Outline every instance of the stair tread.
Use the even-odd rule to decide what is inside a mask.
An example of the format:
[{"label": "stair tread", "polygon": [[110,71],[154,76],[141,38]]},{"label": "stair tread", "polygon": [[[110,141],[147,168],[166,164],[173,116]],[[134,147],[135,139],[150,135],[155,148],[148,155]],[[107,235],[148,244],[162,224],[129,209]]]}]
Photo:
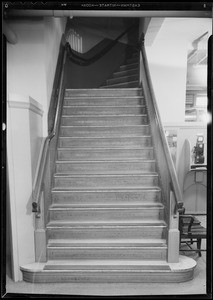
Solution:
[{"label": "stair tread", "polygon": [[49,209],[49,210],[53,211],[62,210],[124,210],[128,209],[129,210],[133,210],[137,209],[139,210],[144,209],[148,210],[149,209],[160,209],[164,208],[163,204],[159,203],[145,204],[136,204],[132,205],[131,201],[129,204],[124,205],[120,205],[115,203],[114,205],[97,205],[99,204],[93,205],[83,205],[79,206],[65,205],[56,205],[52,204]]},{"label": "stair tread", "polygon": [[[102,95],[93,95],[87,94],[89,95],[83,95],[77,96],[79,95],[66,96],[65,94],[64,99],[67,100],[78,99],[82,98],[84,100],[88,100],[86,99],[90,100],[90,98],[95,99],[95,100],[98,99],[106,99],[111,98],[116,100],[117,99],[123,99],[128,98],[128,99],[132,98],[133,99],[144,98],[144,96],[142,95],[129,95],[125,96],[125,95],[122,96],[116,95],[116,99],[114,95],[110,96],[112,95],[106,95],[108,96]],[[99,90],[102,88],[98,89]],[[123,70],[122,72],[124,72]],[[108,89],[107,90],[108,92]]]},{"label": "stair tread", "polygon": [[46,264],[47,265],[71,265],[75,266],[82,265],[80,266],[89,265],[97,265],[102,266],[106,265],[111,266],[111,265],[118,266],[126,265],[133,266],[157,266],[155,265],[162,266],[168,266],[168,264],[166,261],[160,260],[134,260],[133,259],[129,260],[125,259],[126,260],[118,259],[85,259],[77,259],[69,260],[71,259],[67,260],[48,260]]},{"label": "stair tread", "polygon": [[137,66],[138,68],[138,63],[126,63],[128,64],[124,64],[119,67],[122,68],[128,66]]},{"label": "stair tread", "polygon": [[129,174],[84,174],[86,175],[81,174],[77,174],[61,173],[56,173],[55,172],[54,177],[75,177],[73,178],[80,177],[78,178],[85,177],[98,177],[96,176],[103,177],[126,177],[131,176],[131,177],[135,176],[139,177],[138,176],[144,177],[142,176],[158,176],[158,173],[156,172],[143,172],[145,173],[134,174],[136,175],[132,174],[128,175]]},{"label": "stair tread", "polygon": [[101,210],[110,209],[154,209],[162,209],[164,208],[163,204],[159,202],[157,203],[143,203],[141,204],[135,203],[131,201],[130,203],[122,205],[117,204],[116,202],[113,204],[86,204],[75,204],[77,205],[69,204],[51,204],[49,210],[74,210],[72,209],[81,210],[79,209],[86,210],[92,210],[97,209]]},{"label": "stair tread", "polygon": [[127,79],[133,77],[138,76],[138,73],[134,74],[132,74],[123,76],[117,77],[116,78],[112,77],[106,80],[108,81],[106,82],[110,81],[114,81],[112,80],[116,81],[118,79]]},{"label": "stair tread", "polygon": [[110,246],[120,246],[124,245],[130,247],[134,247],[135,245],[144,246],[148,247],[149,245],[154,246],[167,247],[166,240],[164,239],[159,239],[155,238],[157,239],[118,239],[114,240],[110,239],[84,239],[80,240],[68,239],[49,239],[48,241],[48,245],[49,247],[54,244],[55,245],[71,245],[74,247],[79,246],[77,247],[84,246],[105,246],[103,247]]},{"label": "stair tread", "polygon": [[[75,138],[82,139],[116,139],[117,141],[118,137],[77,137],[79,136],[75,137],[70,137],[64,136],[60,136],[60,138],[73,139],[77,139]],[[140,138],[151,137],[151,135],[146,135],[136,136],[132,135],[127,138]],[[120,135],[119,139],[125,139],[125,141],[127,137],[121,136]]]},{"label": "stair tread", "polygon": [[[119,75],[121,73],[129,72],[129,70],[124,70],[126,71],[117,71],[113,73],[113,75],[117,75],[118,74]],[[139,72],[139,68],[138,67],[134,69],[131,69],[131,72],[135,72],[133,71],[138,72]],[[138,73],[137,72],[137,74],[138,74]]]},{"label": "stair tread", "polygon": [[[97,151],[114,150],[122,150],[120,151],[125,150],[123,151],[130,150],[151,150],[154,148],[151,146],[146,146],[148,147],[134,148],[107,148],[105,147],[101,148],[97,148],[96,147]],[[59,147],[56,149],[61,150],[67,150],[67,151],[74,150],[89,151],[87,150],[95,151],[94,148],[88,147],[89,148],[84,147],[86,148],[70,147]]]},{"label": "stair tread", "polygon": [[[99,108],[103,108],[103,110],[106,106],[107,108],[111,107],[126,108],[132,108],[147,107],[144,105],[123,105],[125,106],[117,105],[107,105],[103,106],[102,104],[102,106],[98,105],[86,105],[82,106],[76,105],[72,105],[71,107],[73,108],[77,107],[76,108],[86,107],[93,108],[97,107]],[[64,105],[63,108],[70,108],[70,106],[67,105]]]},{"label": "stair tread", "polygon": [[113,227],[126,227],[124,228],[131,226],[131,227],[140,226],[152,226],[156,227],[157,226],[161,226],[165,227],[166,223],[162,220],[156,220],[150,219],[152,220],[137,220],[131,221],[133,220],[127,220],[123,221],[117,220],[112,221],[108,220],[102,220],[94,221],[96,220],[88,221],[78,221],[58,220],[51,221],[47,224],[47,228],[55,228],[53,227],[60,228],[70,228],[68,227],[74,228],[72,227],[81,228],[91,228],[104,227],[108,228]]},{"label": "stair tread", "polygon": [[[80,91],[78,92],[85,91],[89,91],[87,90],[92,91],[98,91],[103,90],[108,92],[109,90],[110,92],[110,89],[98,88],[82,88],[78,89],[65,89],[65,91]],[[127,90],[134,91],[141,91],[141,88],[137,87],[138,88],[127,88],[129,89]],[[113,91],[117,91],[118,93],[118,90],[116,89],[111,89]],[[123,91],[126,91],[127,89],[123,89]]]},{"label": "stair tread", "polygon": [[[161,191],[161,189],[157,186],[145,186],[141,187],[132,187],[124,188],[116,188],[114,187],[110,189],[111,190],[105,188],[99,189],[95,188],[97,189],[86,189],[82,190],[85,192],[99,192],[101,191],[102,193],[107,192],[126,192],[143,191],[151,191],[149,190],[156,191]],[[52,190],[52,192],[65,192],[63,191],[70,192],[82,192],[82,191],[81,189],[74,189],[66,188],[62,187],[62,188],[57,187],[53,187]]]},{"label": "stair tread", "polygon": [[130,81],[123,83],[111,84],[103,86],[104,87],[110,86],[109,87],[119,86],[131,84],[138,84],[139,82],[139,80],[135,81]]},{"label": "stair tread", "polygon": [[60,128],[79,128],[77,127],[82,128],[111,128],[109,129],[114,128],[119,128],[123,129],[125,126],[125,128],[130,127],[130,128],[135,127],[139,128],[142,127],[149,127],[149,124],[139,124],[133,125],[129,124],[131,125],[111,125],[113,126],[105,125],[61,125]]},{"label": "stair tread", "polygon": [[[102,113],[101,118],[104,117],[110,118],[111,117],[131,117],[133,118],[138,116],[139,117],[143,117],[141,116],[147,117],[147,114],[121,114],[117,115],[115,114],[111,114],[103,115]],[[100,118],[100,116],[98,115],[86,115],[80,114],[82,115],[78,115],[74,114],[76,115],[62,115],[62,118],[80,118],[78,117],[83,118],[83,117],[87,118]]]},{"label": "stair tread", "polygon": [[108,159],[104,160],[105,159],[89,160],[56,160],[56,163],[66,164],[67,163],[71,163],[76,164],[81,163],[79,164],[86,163],[137,163],[141,162],[146,163],[151,163],[156,161],[153,159],[148,159],[140,158],[136,160],[133,157],[132,159],[118,160],[112,160]]}]

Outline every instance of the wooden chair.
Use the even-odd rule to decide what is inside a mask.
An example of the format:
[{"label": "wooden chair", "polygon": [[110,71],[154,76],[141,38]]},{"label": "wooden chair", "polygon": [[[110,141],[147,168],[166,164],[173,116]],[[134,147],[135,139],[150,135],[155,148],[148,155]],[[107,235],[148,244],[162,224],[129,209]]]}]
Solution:
[{"label": "wooden chair", "polygon": [[[197,251],[199,255],[200,258],[201,256],[201,251],[206,251],[201,249],[201,245],[202,239],[206,239],[206,228],[204,228],[201,224],[201,222],[193,215],[184,214],[184,213],[179,215],[179,221],[180,241],[180,245],[181,247],[181,243],[185,243],[191,249],[189,250],[184,250],[180,249],[180,251]],[[191,245],[194,243],[195,241],[197,244],[197,250],[192,249]]]}]

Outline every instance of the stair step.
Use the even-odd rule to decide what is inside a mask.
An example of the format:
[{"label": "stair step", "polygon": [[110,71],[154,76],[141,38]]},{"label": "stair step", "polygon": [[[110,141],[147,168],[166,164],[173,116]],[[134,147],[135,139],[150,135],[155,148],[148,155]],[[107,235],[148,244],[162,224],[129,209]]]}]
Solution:
[{"label": "stair step", "polygon": [[122,125],[122,126],[147,124],[148,122],[148,118],[146,114],[142,115],[143,114],[140,114],[136,115],[109,115],[107,116],[103,115],[100,117],[96,115],[89,115],[75,116],[71,115],[63,116],[61,119],[61,124],[62,126],[66,125],[67,126],[74,125],[78,125],[87,126],[85,125],[92,126],[104,126],[102,125],[109,126],[117,126]]},{"label": "stair step", "polygon": [[140,114],[146,114],[146,107],[141,105],[135,106],[134,105],[128,106],[94,106],[88,105],[90,106],[71,106],[73,107],[67,106],[63,106],[63,110],[62,114],[63,116],[68,115],[116,115],[120,115],[127,114],[131,115]]},{"label": "stair step", "polygon": [[119,137],[138,136],[149,135],[150,133],[150,129],[149,125],[130,125],[128,126],[61,126],[60,131],[60,136],[75,137]]},{"label": "stair step", "polygon": [[93,161],[67,161],[56,161],[56,172],[58,173],[63,172],[61,173],[78,174],[135,174],[139,174],[145,172],[155,172],[155,160],[147,161],[149,160],[143,161],[145,160],[135,161],[97,161],[99,160]]},{"label": "stair step", "polygon": [[90,106],[88,105],[95,106],[116,106],[143,105],[145,104],[143,96],[121,96],[123,97],[117,96],[110,97],[104,96],[90,96],[92,95],[86,96],[79,96],[75,96],[65,97],[64,101],[64,105],[67,106]]},{"label": "stair step", "polygon": [[166,233],[167,228],[165,223],[161,220],[139,221],[130,222],[129,223],[127,219],[125,222],[108,222],[82,222],[65,222],[59,221],[49,222],[47,225],[47,239],[73,239],[77,240],[88,239],[115,239],[113,240],[132,238],[130,239],[152,238],[165,239]]},{"label": "stair step", "polygon": [[118,190],[114,189],[106,190],[87,190],[83,191],[81,190],[77,190],[55,189],[57,188],[52,189],[52,200],[54,205],[117,205],[121,204],[126,205],[124,204],[130,205],[128,204],[136,205],[144,203],[149,203],[149,204],[153,203],[155,205],[160,202],[161,194],[161,189],[153,187],[148,188],[134,189],[124,189]]},{"label": "stair step", "polygon": [[124,83],[134,81],[138,81],[139,75],[140,74],[134,74],[132,75],[124,76],[113,78],[107,80],[107,85],[111,85],[120,83]]},{"label": "stair step", "polygon": [[135,56],[137,57],[134,57],[127,59],[126,63],[129,64],[134,64],[132,63],[139,64],[139,56]]},{"label": "stair step", "polygon": [[119,90],[111,88],[113,89],[109,89],[99,88],[97,89],[66,89],[65,93],[65,97],[76,96],[84,96],[88,97],[92,95],[93,96],[102,96],[107,95],[107,97],[112,96],[110,97],[132,96],[140,96],[142,95],[141,90],[141,88],[137,88],[121,89]]},{"label": "stair step", "polygon": [[129,149],[117,148],[119,149],[113,148],[105,148],[101,149],[91,148],[58,148],[58,160],[63,161],[63,160],[67,161],[72,160],[72,161],[79,160],[89,161],[100,160],[113,160],[117,161],[124,160],[138,160],[145,159],[152,160],[153,158],[153,147],[148,147],[144,148],[136,149],[131,148]]},{"label": "stair step", "polygon": [[131,81],[122,83],[112,84],[104,86],[101,87],[103,88],[107,88],[105,89],[110,88],[127,88],[134,87],[138,87],[139,83],[139,80],[135,80],[137,81]]},{"label": "stair step", "polygon": [[133,239],[128,239],[93,239],[95,240],[89,239],[78,240],[70,239],[49,239],[48,242],[48,247],[78,247],[76,248],[93,247],[104,248],[109,247],[113,248],[114,246],[115,248],[122,247],[132,248],[136,247],[147,248],[153,247],[151,248],[158,247],[167,248],[167,244],[165,239]]},{"label": "stair step", "polygon": [[81,222],[92,221],[101,221],[105,220],[111,222],[116,221],[135,220],[133,221],[142,219],[144,220],[149,219],[158,220],[163,218],[164,207],[149,208],[137,205],[139,206],[130,207],[115,206],[113,207],[102,207],[98,206],[88,207],[80,207],[82,208],[77,207],[73,208],[74,207],[50,207],[49,211],[50,215],[50,221],[73,221],[73,222],[77,221]]},{"label": "stair step", "polygon": [[64,260],[73,259],[83,259],[87,260],[96,258],[97,259],[135,259],[148,260],[146,259],[154,260],[158,259],[159,260],[166,260],[167,252],[167,247],[125,247],[115,247],[117,246],[109,247],[110,246],[102,247],[96,247],[92,246],[82,247],[60,247],[47,247],[47,255],[48,259],[55,260],[60,259]]},{"label": "stair step", "polygon": [[138,63],[133,63],[131,64],[127,64],[120,66],[120,71],[124,71],[138,68]]},{"label": "stair step", "polygon": [[[151,260],[141,261],[138,265],[138,260],[135,260],[135,264],[130,260],[131,264],[125,261],[127,268],[117,269],[117,265],[122,265],[122,260],[110,264],[115,266],[113,269],[104,268],[103,262],[106,262],[102,260],[102,267],[97,262],[96,265],[101,267],[94,270],[92,266],[84,270],[83,259],[81,268],[73,270],[63,269],[62,264],[66,266],[66,261],[58,261],[53,264],[50,260],[48,263],[48,267],[46,263],[33,263],[26,265],[20,267],[23,274],[23,280],[28,282],[39,283],[83,283],[140,283],[181,283],[193,279],[194,270],[196,266],[196,262],[191,258],[184,256],[180,256],[179,263],[166,263],[165,261]],[[88,261],[87,266],[89,266],[91,262]],[[52,269],[47,271],[46,267]],[[57,269],[60,265],[62,269]],[[137,269],[134,268],[135,265]]]},{"label": "stair step", "polygon": [[112,137],[106,138],[89,138],[84,137],[80,138],[64,137],[59,137],[59,147],[66,148],[66,147],[81,148],[123,148],[127,149],[132,148],[146,147],[150,147],[152,145],[151,136],[142,136],[140,137],[124,137],[110,138]]},{"label": "stair step", "polygon": [[95,189],[108,188],[112,188],[114,187],[119,188],[123,188],[127,187],[136,188],[143,186],[158,186],[158,177],[157,173],[153,173],[148,173],[128,175],[103,175],[99,174],[93,175],[72,175],[60,173],[56,173],[54,176],[54,187],[70,187],[76,189],[86,189],[91,188]]},{"label": "stair step", "polygon": [[[52,210],[56,210],[56,209],[60,210],[71,209],[79,209],[81,210],[86,209],[90,210],[93,209],[97,209],[95,208],[102,210],[107,209],[111,210],[114,209],[137,209],[135,208],[144,209],[163,209],[164,207],[163,203],[157,202],[150,203],[148,202],[141,202],[139,203],[132,201],[121,203],[118,202],[118,201],[106,203],[96,202],[90,203],[89,201],[83,202],[84,201],[77,203],[79,204],[72,204],[71,199],[69,203],[52,203],[49,209]],[[53,189],[52,188],[52,192],[62,192],[61,190]],[[67,191],[63,191],[63,195],[67,193]]]},{"label": "stair step", "polygon": [[120,77],[134,75],[138,75],[139,77],[139,68],[134,68],[136,69],[132,69],[123,71],[114,72],[113,75],[114,78]]},{"label": "stair step", "polygon": [[66,262],[62,260],[55,260],[51,261],[51,260],[47,262],[44,269],[47,270],[83,270],[81,269],[88,270],[103,270],[101,269],[110,270],[133,270],[131,269],[138,270],[157,270],[155,269],[164,270],[170,270],[170,268],[166,262],[164,261],[155,261],[149,264],[145,261],[138,260],[134,259],[135,260],[110,259],[106,260],[92,259],[84,260],[79,259],[77,260],[67,260]]}]

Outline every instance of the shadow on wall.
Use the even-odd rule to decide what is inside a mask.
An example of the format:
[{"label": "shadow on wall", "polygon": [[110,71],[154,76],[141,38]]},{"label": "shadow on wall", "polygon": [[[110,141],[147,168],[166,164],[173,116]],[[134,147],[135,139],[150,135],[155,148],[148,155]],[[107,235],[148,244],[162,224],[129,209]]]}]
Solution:
[{"label": "shadow on wall", "polygon": [[117,43],[111,50],[102,57],[95,62],[88,66],[81,66],[73,63],[67,58],[65,71],[66,77],[66,88],[74,89],[81,88],[98,88],[105,83],[106,79],[108,79],[114,71],[118,70],[118,69],[125,61],[131,54],[133,50],[133,47],[127,45],[122,43]]}]

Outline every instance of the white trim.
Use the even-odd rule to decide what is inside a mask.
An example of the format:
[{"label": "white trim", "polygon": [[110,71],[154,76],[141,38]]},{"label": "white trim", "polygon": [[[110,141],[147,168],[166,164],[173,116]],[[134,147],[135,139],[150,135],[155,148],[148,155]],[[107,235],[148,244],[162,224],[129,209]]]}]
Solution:
[{"label": "white trim", "polygon": [[202,128],[207,130],[207,124],[203,122],[173,122],[175,123],[171,122],[167,122],[169,123],[163,123],[163,127],[173,127],[181,129],[187,128],[185,129],[194,128],[192,129],[198,128]]},{"label": "white trim", "polygon": [[43,110],[41,105],[35,100],[32,97],[28,96],[13,94],[9,94],[9,96],[8,103],[9,107],[13,108],[26,109],[30,110],[35,113],[41,115],[39,116],[43,116]]},{"label": "white trim", "polygon": [[9,193],[10,208],[11,233],[11,247],[12,257],[11,261],[12,275],[14,281],[16,282],[20,280],[19,259],[18,235],[17,228],[18,228],[17,224],[16,203],[15,177],[14,170],[14,164],[13,153],[12,148],[13,150],[13,143],[11,134],[12,128],[11,117],[9,109],[8,111],[7,116],[10,126],[6,129],[8,130],[7,139],[7,149],[7,153],[9,160],[7,158],[7,163],[8,173],[7,177],[9,189],[6,193]]}]

